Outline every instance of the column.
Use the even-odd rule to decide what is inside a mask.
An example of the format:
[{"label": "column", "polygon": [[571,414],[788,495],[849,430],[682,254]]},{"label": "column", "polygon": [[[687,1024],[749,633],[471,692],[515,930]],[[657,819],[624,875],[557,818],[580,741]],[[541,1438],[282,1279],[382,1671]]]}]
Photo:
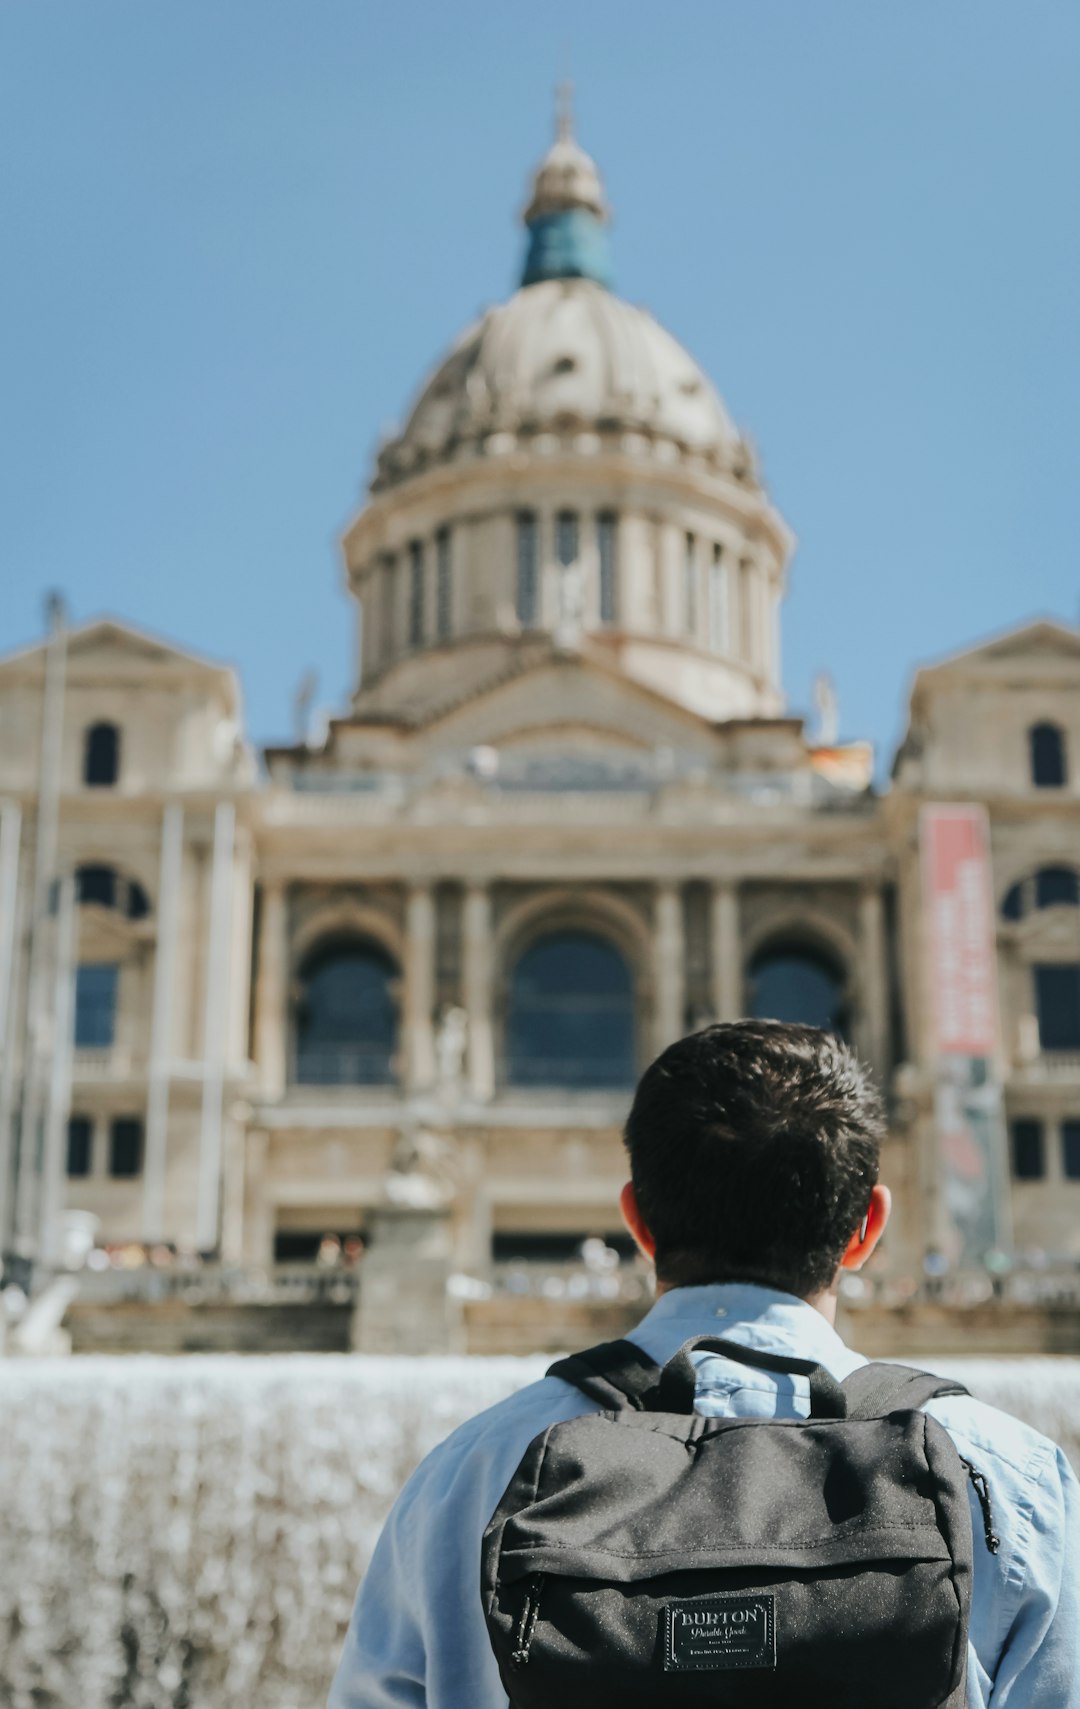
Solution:
[{"label": "column", "polygon": [[713,1009],[716,1020],[724,1022],[733,1021],[742,1017],[745,1006],[743,988],[738,886],[734,880],[722,880],[713,884],[711,910],[711,972]]},{"label": "column", "polygon": [[143,1238],[150,1246],[165,1238],[165,1154],[169,1120],[169,1067],[173,1053],[173,994],[176,984],[176,952],[177,926],[180,916],[180,874],[183,861],[184,831],[184,809],[174,800],[166,807],[161,829],[161,860],[158,873],[157,942],[154,955],[154,1004],[150,1027],[150,1067],[146,1106],[146,1161],[143,1173]]},{"label": "column", "polygon": [[17,804],[6,801],[0,809],[0,1250],[6,1250],[8,1243],[8,1220],[11,1198],[13,1121],[15,1105],[17,1023],[18,1005],[16,1000],[18,931],[16,923],[19,904],[19,869],[21,838],[21,813]]},{"label": "column", "polygon": [[196,1246],[201,1253],[218,1250],[221,1192],[224,1088],[227,1052],[228,980],[229,976],[235,824],[235,805],[230,801],[222,801],[215,810],[203,1046],[202,1093],[196,1226]]},{"label": "column", "polygon": [[263,882],[261,893],[255,1003],[254,1048],[262,1092],[268,1099],[283,1096],[287,1081],[287,967],[288,959],[286,886],[279,878]]},{"label": "column", "polygon": [[859,1051],[880,1079],[886,1071],[888,1034],[888,974],[886,954],[883,899],[880,884],[867,884],[861,889],[859,899],[859,938],[860,960],[859,989]]},{"label": "column", "polygon": [[405,959],[402,1022],[407,1091],[414,1092],[430,1088],[435,1077],[433,1012],[435,1003],[435,958],[436,920],[434,887],[429,883],[415,883],[408,888],[406,905]]},{"label": "column", "polygon": [[658,885],[655,898],[654,931],[654,1047],[657,1054],[685,1033],[684,956],[684,935],[681,888],[678,884],[666,882]]},{"label": "column", "polygon": [[74,996],[77,932],[76,878],[70,870],[60,882],[55,941],[52,1048],[45,1111],[39,1217],[38,1255],[46,1266],[58,1266],[62,1255],[60,1247],[60,1219],[64,1207],[66,1180],[65,1159],[70,1102],[74,1037]]},{"label": "column", "polygon": [[492,909],[490,889],[487,884],[468,884],[465,889],[463,915],[463,994],[468,1023],[467,1039],[469,1092],[477,1101],[487,1101],[493,1096],[495,1085],[493,1010],[493,984]]}]

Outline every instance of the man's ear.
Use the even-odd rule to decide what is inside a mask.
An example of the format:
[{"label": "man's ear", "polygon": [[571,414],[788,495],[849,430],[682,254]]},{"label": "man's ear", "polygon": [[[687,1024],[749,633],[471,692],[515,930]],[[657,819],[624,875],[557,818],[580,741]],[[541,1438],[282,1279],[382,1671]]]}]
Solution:
[{"label": "man's ear", "polygon": [[620,1207],[625,1224],[642,1254],[650,1263],[654,1261],[656,1242],[641,1213],[632,1182],[627,1182],[620,1193]]},{"label": "man's ear", "polygon": [[879,1183],[872,1189],[864,1232],[861,1224],[853,1234],[841,1261],[841,1269],[856,1271],[862,1267],[875,1249],[889,1220],[892,1202],[889,1188]]}]

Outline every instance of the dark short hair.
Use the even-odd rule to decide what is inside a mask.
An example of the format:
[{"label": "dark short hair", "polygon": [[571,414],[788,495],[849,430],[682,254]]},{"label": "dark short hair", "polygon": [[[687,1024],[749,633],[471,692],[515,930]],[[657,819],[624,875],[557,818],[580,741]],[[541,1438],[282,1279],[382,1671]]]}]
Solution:
[{"label": "dark short hair", "polygon": [[881,1100],[866,1068],[837,1036],[806,1025],[749,1020],[710,1026],[671,1045],[646,1071],[638,1086],[624,1132],[638,1206],[655,1239],[657,1278],[675,1286],[734,1280],[759,1282],[805,1298],[830,1286],[851,1236],[866,1213],[877,1175],[885,1120]]}]

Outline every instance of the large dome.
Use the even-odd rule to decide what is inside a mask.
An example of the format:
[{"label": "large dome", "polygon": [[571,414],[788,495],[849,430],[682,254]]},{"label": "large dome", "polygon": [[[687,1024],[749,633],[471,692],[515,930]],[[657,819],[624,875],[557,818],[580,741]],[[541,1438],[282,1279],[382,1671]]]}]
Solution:
[{"label": "large dome", "polygon": [[[391,481],[472,448],[492,435],[509,436],[523,447],[540,435],[577,430],[605,436],[636,434],[670,454],[696,453],[724,465],[739,459],[741,439],[711,382],[690,355],[646,310],[629,304],[590,278],[549,278],[522,288],[467,329],[425,387],[401,434],[383,446],[379,461],[380,481]],[[508,438],[487,448],[512,449]]]}]

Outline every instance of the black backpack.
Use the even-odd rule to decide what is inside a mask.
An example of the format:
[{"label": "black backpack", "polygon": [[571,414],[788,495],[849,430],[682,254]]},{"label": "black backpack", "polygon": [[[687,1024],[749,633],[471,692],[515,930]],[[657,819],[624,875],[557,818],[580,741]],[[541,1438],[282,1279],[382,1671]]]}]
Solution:
[{"label": "black backpack", "polygon": [[[931,1396],[967,1393],[962,1386],[904,1366],[870,1363],[839,1384],[821,1366],[704,1336],[690,1342],[662,1369],[629,1341],[616,1341],[560,1361],[549,1370],[607,1409],[552,1425],[532,1441],[483,1536],[482,1595],[489,1633],[512,1709],[648,1709],[709,1704],[712,1709],[963,1709],[974,1545],[966,1481],[970,1473],[982,1507],[987,1546],[995,1549],[986,1481],[961,1459],[944,1427],[919,1409]],[[811,1416],[806,1419],[711,1418],[694,1414],[694,1348],[716,1350],[741,1363],[810,1377]]]}]

